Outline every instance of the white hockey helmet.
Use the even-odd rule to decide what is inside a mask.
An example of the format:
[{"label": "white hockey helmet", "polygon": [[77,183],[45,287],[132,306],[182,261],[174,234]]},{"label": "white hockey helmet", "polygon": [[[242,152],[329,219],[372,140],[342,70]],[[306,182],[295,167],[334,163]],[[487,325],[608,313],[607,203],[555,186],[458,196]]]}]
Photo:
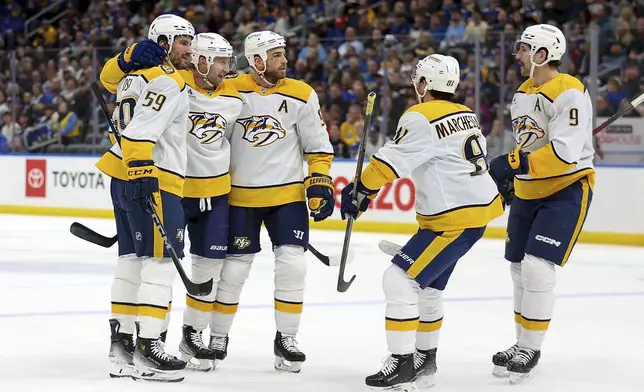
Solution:
[{"label": "white hockey helmet", "polygon": [[[233,48],[227,40],[221,35],[214,33],[201,33],[196,35],[196,36],[192,43],[192,56],[191,61],[198,73],[205,77],[210,70],[210,68],[216,58],[229,58],[229,63],[230,71],[233,72],[236,64],[236,59],[233,53]],[[199,60],[202,56],[205,58],[208,68],[205,74],[200,72],[198,68]]]},{"label": "white hockey helmet", "polygon": [[[272,49],[281,47],[285,48],[287,44],[283,36],[271,31],[261,31],[255,32],[247,36],[244,42],[244,52],[245,56],[248,61],[250,66],[262,76],[266,69],[266,62],[268,58],[267,52]],[[254,63],[254,59],[256,55],[260,57],[264,63],[264,70],[261,71],[255,68]]]},{"label": "white hockey helmet", "polygon": [[[419,100],[423,98],[427,91],[433,90],[447,93],[454,94],[460,81],[460,67],[458,62],[454,57],[438,54],[433,54],[418,61],[416,67],[412,72],[412,82]],[[423,92],[418,91],[417,85],[424,79],[425,83],[425,88]]]},{"label": "white hockey helmet", "polygon": [[166,38],[169,45],[168,53],[170,53],[175,38],[181,36],[186,36],[191,38],[195,38],[195,30],[192,24],[185,19],[173,14],[165,14],[157,17],[150,26],[148,33],[148,38],[158,43],[159,38],[163,36]]},{"label": "white hockey helmet", "polygon": [[[566,38],[560,29],[552,25],[544,24],[538,24],[526,28],[517,42],[517,48],[522,43],[530,46],[530,56],[531,68],[530,77],[532,77],[535,67],[543,66],[551,61],[560,61],[566,50]],[[537,65],[534,61],[534,55],[541,49],[547,50],[548,56],[545,62]]]}]

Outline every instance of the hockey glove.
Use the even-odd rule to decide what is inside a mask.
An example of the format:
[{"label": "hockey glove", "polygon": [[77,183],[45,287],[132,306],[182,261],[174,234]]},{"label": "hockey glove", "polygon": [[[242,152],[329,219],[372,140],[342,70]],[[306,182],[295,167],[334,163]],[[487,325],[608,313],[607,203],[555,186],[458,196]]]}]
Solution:
[{"label": "hockey glove", "polygon": [[126,196],[133,200],[147,212],[148,206],[147,200],[151,197],[154,204],[159,205],[158,199],[160,198],[158,176],[158,170],[152,160],[134,160],[129,163],[129,167],[127,171],[128,179],[125,190]]},{"label": "hockey glove", "polygon": [[504,199],[506,205],[510,205],[514,196],[514,176],[529,173],[529,168],[528,153],[524,152],[520,148],[516,148],[508,154],[499,155],[491,161],[489,167],[489,172],[497,186],[498,191]]},{"label": "hockey glove", "polygon": [[306,196],[308,200],[308,206],[310,210],[310,216],[313,217],[315,222],[321,221],[332,215],[334,208],[335,201],[334,198],[334,189],[333,182],[330,176],[325,175],[318,173],[312,173],[312,175],[305,178],[304,183],[306,190]]},{"label": "hockey glove", "polygon": [[352,182],[342,189],[341,206],[341,216],[344,221],[348,215],[349,216],[356,220],[363,212],[367,210],[370,203],[378,193],[378,190],[372,190],[368,189],[358,180],[356,199],[354,202],[351,194],[355,186],[355,182]]},{"label": "hockey glove", "polygon": [[163,59],[167,54],[166,49],[153,41],[148,39],[131,45],[118,55],[118,65],[124,73],[127,73],[137,69],[161,65],[163,63]]}]

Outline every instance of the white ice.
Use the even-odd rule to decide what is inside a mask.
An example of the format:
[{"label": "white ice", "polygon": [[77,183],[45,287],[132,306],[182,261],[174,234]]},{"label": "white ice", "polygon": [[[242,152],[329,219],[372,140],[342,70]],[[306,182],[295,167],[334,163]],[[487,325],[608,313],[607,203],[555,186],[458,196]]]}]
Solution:
[{"label": "white ice", "polygon": [[[351,242],[358,258],[347,270],[347,276],[356,273],[358,278],[346,293],[336,292],[337,268],[327,268],[307,253],[309,269],[303,318],[298,340],[308,359],[299,375],[276,373],[273,368],[273,262],[267,235],[262,238],[263,251],[258,255],[242,296],[240,309],[232,331],[228,357],[214,373],[186,373],[186,380],[180,384],[137,383],[129,379],[112,380],[108,376],[109,319],[110,284],[117,248],[105,249],[82,241],[69,234],[68,227],[74,219],[0,215],[0,391],[212,391],[339,392],[364,390],[364,377],[377,371],[387,353],[384,329],[384,306],[380,278],[390,259],[376,248],[379,238],[402,243],[409,237],[402,235],[354,233]],[[515,342],[509,268],[503,257],[503,241],[482,239],[459,263],[446,290],[446,312],[439,344],[437,385],[431,391],[607,391],[615,392],[644,391],[644,249],[579,244],[565,268],[558,270],[557,299],[554,317],[543,348],[542,359],[534,375],[524,385],[510,386],[507,380],[495,379],[491,374],[491,355]],[[168,345],[174,353],[178,348],[185,294],[177,278]],[[323,252],[337,254],[341,249],[343,232],[312,231],[311,242]],[[108,220],[82,219],[78,220],[107,235],[114,235],[113,223]]]}]

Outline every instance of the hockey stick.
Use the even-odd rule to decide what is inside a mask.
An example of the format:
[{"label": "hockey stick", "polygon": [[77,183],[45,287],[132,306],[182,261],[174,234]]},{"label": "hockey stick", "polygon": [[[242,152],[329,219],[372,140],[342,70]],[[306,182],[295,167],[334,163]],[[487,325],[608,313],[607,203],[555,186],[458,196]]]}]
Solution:
[{"label": "hockey stick", "polygon": [[[357,182],[361,175],[366,148],[367,132],[370,127],[374,105],[376,97],[376,92],[370,92],[367,98],[367,102],[364,121],[363,132],[360,143],[355,176],[354,180],[356,184],[351,195],[354,202],[357,200]],[[338,278],[337,289],[340,292],[346,292],[356,278],[354,274],[349,281],[344,281],[344,274],[349,252],[350,239],[354,221],[352,217],[348,216],[347,219],[347,223],[340,263],[340,269]]]},{"label": "hockey stick", "polygon": [[[84,225],[75,221],[70,227],[70,232],[75,236],[86,241],[102,247],[109,248],[119,241],[117,235],[110,237],[103,236]],[[340,265],[341,256],[339,255],[326,256],[309,244],[308,249],[318,260],[327,266],[331,266],[331,267]],[[347,264],[351,263],[354,259],[354,253],[351,249],[348,256]]]},{"label": "hockey stick", "polygon": [[[150,215],[164,242],[166,248],[171,258],[188,293],[197,296],[203,296],[211,293],[213,285],[213,279],[199,284],[192,281],[188,278],[172,245],[168,238],[165,228],[158,216],[154,207],[153,199],[147,199],[147,204],[144,208]],[[108,121],[109,128],[114,135],[117,142],[120,146],[120,135],[117,131],[109,115],[108,109],[98,86],[97,82],[92,82],[92,88],[93,92],[105,117]],[[79,224],[72,224],[70,230],[74,235],[74,230],[78,231]],[[94,237],[99,240],[102,238]],[[99,235],[100,237],[110,239]]]},{"label": "hockey stick", "polygon": [[[313,245],[308,244],[307,247],[310,252],[320,261],[324,264],[328,266],[336,266],[340,265],[341,261],[341,255],[337,255],[327,256],[321,253],[312,246]],[[346,263],[347,264],[351,263],[354,259],[354,252],[351,250],[349,250]]]},{"label": "hockey stick", "polygon": [[600,132],[612,123],[629,112],[634,109],[644,101],[644,93],[639,96],[630,102],[628,107],[622,109],[618,112],[609,118],[593,130],[593,136]]},{"label": "hockey stick", "polygon": [[70,228],[70,232],[75,236],[79,238],[94,244],[107,248],[109,248],[115,244],[118,240],[117,235],[110,237],[106,237],[77,222],[73,222]]}]

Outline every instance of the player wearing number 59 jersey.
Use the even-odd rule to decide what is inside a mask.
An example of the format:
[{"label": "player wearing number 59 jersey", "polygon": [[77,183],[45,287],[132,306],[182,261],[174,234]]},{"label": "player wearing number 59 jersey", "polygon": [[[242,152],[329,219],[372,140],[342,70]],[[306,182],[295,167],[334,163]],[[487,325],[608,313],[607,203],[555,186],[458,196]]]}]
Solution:
[{"label": "player wearing number 59 jersey", "polygon": [[[357,184],[351,183],[342,192],[342,213],[356,217],[367,209],[369,202],[382,186],[401,177],[411,175],[416,187],[416,208],[419,230],[402,248],[392,260],[393,265],[384,272],[383,287],[387,304],[386,313],[387,344],[391,355],[380,372],[368,377],[365,382],[369,388],[379,390],[393,387],[406,391],[413,390],[416,377],[426,385],[432,385],[439,332],[443,316],[442,293],[457,262],[481,237],[488,222],[503,214],[503,203],[494,182],[487,172],[486,145],[477,117],[467,106],[450,102],[460,79],[460,66],[453,57],[436,54],[420,60],[411,79],[420,103],[409,108],[400,119],[394,139],[379,149],[361,175]],[[350,193],[356,187],[358,197],[355,203],[351,200]]]},{"label": "player wearing number 59 jersey", "polygon": [[[184,380],[179,370],[185,369],[186,363],[166,353],[162,343],[162,332],[172,296],[172,286],[176,270],[148,210],[153,207],[166,228],[168,237],[179,257],[183,258],[184,217],[181,202],[183,196],[186,167],[186,141],[189,105],[185,82],[176,70],[187,67],[191,57],[191,44],[195,34],[193,26],[186,20],[174,15],[161,15],[152,22],[148,34],[148,40],[133,45],[112,60],[125,72],[131,72],[109,90],[116,91],[118,107],[114,114],[121,139],[95,165],[111,179],[111,192],[118,238],[118,260],[111,292],[112,314],[110,325],[112,329],[110,357],[112,367],[110,374],[114,377],[131,376],[136,379],[172,382]],[[140,70],[141,63],[158,58],[157,66]],[[133,338],[138,316],[139,332],[134,346]],[[166,50],[170,64],[161,64]],[[152,207],[147,202],[151,197],[156,206]]]}]

